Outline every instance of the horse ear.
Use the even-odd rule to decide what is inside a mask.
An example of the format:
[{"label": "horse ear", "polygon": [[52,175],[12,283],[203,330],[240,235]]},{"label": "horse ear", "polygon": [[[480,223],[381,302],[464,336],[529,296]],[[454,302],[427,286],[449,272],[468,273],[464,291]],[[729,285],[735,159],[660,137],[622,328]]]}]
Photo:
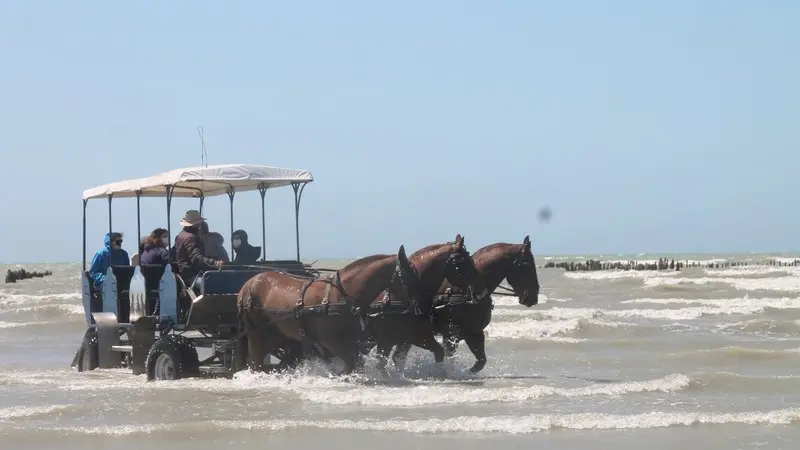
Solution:
[{"label": "horse ear", "polygon": [[463,245],[464,239],[460,233],[456,236],[455,240],[455,244],[459,247],[463,247]]},{"label": "horse ear", "polygon": [[531,243],[529,236],[530,235],[526,235],[523,241],[523,245],[529,248],[530,247]]},{"label": "horse ear", "polygon": [[400,263],[404,266],[410,265],[409,264],[409,263],[404,246],[405,245],[401,245],[398,252],[398,259]]}]

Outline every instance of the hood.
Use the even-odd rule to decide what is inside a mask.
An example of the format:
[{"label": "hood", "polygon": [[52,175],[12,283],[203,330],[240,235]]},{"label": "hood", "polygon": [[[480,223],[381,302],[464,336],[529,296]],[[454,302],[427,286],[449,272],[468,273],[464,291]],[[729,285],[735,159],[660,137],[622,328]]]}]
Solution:
[{"label": "hood", "polygon": [[245,231],[240,229],[233,232],[232,239],[236,239],[237,238],[241,239],[242,243],[243,247],[244,246],[249,244],[248,240],[248,236],[246,232]]},{"label": "hood", "polygon": [[105,248],[109,251],[113,251],[111,244],[112,236],[121,236],[122,234],[118,232],[110,232],[105,235],[104,242]]}]

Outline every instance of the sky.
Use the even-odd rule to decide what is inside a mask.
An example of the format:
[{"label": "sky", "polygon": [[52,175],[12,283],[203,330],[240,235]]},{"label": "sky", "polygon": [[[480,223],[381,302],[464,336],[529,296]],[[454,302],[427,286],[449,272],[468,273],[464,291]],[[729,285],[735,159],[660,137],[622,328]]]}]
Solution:
[{"label": "sky", "polygon": [[[147,1],[132,2],[5,0],[0,9],[0,231],[6,238],[0,246],[1,262],[81,261],[83,189],[202,163],[197,126],[203,127],[209,164],[245,163],[311,170],[315,180],[304,190],[300,218],[301,259],[349,258],[396,251],[402,243],[409,251],[462,234],[470,251],[494,242],[520,242],[530,234],[534,254],[798,251],[796,180],[800,159],[800,2],[792,1],[483,1],[389,2]],[[286,187],[267,194],[267,257],[295,257],[293,193]],[[244,228],[260,246],[260,197],[255,191],[235,198],[235,228]],[[107,201],[93,200],[87,210],[88,255],[102,247],[107,227]],[[136,252],[136,200],[113,202],[114,229],[124,232],[129,253]],[[229,201],[224,196],[206,199],[204,211],[211,228],[230,240]],[[142,200],[142,233],[167,224],[164,199]],[[174,232],[184,210],[197,207],[197,201],[175,200],[171,223]],[[551,221],[538,222],[538,209],[552,207]]]}]

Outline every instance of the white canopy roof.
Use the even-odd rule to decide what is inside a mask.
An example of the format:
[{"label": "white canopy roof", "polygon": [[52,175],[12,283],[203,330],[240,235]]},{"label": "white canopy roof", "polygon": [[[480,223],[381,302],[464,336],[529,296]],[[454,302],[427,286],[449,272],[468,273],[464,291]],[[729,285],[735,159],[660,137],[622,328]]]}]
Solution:
[{"label": "white canopy roof", "polygon": [[136,197],[136,191],[141,191],[142,197],[166,197],[166,185],[174,186],[173,197],[209,197],[227,193],[230,186],[237,192],[256,190],[261,186],[268,188],[287,186],[295,182],[300,183],[313,182],[313,175],[307,170],[286,169],[259,165],[237,164],[226,164],[178,169],[145,178],[116,182],[88,189],[83,192],[83,199],[106,198],[110,193],[115,198]]}]

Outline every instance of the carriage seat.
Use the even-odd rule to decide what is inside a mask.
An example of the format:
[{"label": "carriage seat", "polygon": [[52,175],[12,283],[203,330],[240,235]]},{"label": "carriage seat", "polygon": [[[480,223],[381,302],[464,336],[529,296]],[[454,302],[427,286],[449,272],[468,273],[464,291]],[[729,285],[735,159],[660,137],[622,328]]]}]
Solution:
[{"label": "carriage seat", "polygon": [[203,273],[203,290],[202,294],[205,296],[234,295],[238,296],[239,292],[246,282],[253,277],[266,271],[264,270],[247,269],[249,270],[229,270],[207,271]]}]

